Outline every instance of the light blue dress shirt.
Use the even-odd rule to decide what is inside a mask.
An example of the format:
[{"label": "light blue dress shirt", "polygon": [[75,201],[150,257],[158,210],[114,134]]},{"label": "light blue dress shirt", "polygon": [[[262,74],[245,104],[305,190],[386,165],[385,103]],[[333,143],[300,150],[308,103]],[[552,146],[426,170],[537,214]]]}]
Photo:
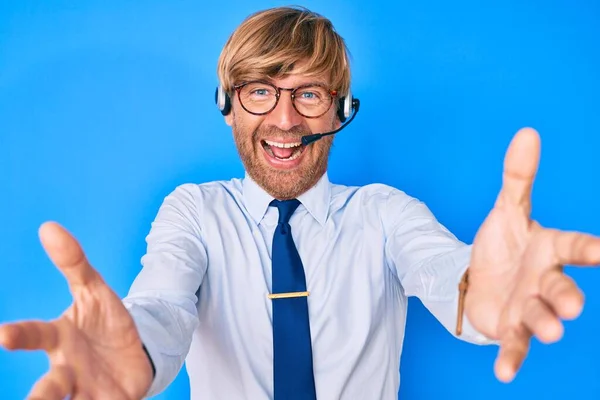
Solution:
[{"label": "light blue dress shirt", "polygon": [[[469,262],[471,247],[461,242],[439,223],[423,203],[399,190],[379,184],[356,187],[331,184],[326,173],[313,188],[299,197],[301,204],[290,220],[293,237],[304,265],[307,285],[317,399],[324,400],[396,399],[400,382],[399,365],[404,335],[408,296],[417,296],[439,321],[450,331],[454,330],[457,314],[458,283]],[[180,185],[164,200],[147,238],[147,252],[142,259],[143,267],[124,302],[133,317],[156,368],[156,375],[148,395],[158,394],[171,383],[185,362],[191,385],[191,399],[203,400],[273,399],[272,321],[270,293],[272,236],[277,223],[277,209],[269,206],[272,198],[247,175],[244,179]],[[489,342],[466,322],[462,339],[481,344]]]}]

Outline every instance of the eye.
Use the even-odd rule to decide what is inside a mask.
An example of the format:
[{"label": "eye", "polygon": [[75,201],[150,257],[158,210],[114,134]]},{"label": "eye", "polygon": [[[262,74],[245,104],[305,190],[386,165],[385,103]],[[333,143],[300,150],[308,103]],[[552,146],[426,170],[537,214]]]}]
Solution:
[{"label": "eye", "polygon": [[297,101],[303,104],[310,105],[319,104],[326,101],[328,96],[328,92],[324,88],[317,86],[310,86],[308,87],[300,88],[295,94]]},{"label": "eye", "polygon": [[253,89],[250,93],[251,95],[264,96],[268,95],[269,94],[269,90],[265,88],[259,88],[257,89]]},{"label": "eye", "polygon": [[306,99],[312,99],[317,98],[319,97],[317,93],[313,92],[305,91],[300,93],[301,97],[305,98]]},{"label": "eye", "polygon": [[263,102],[268,102],[273,101],[276,97],[276,89],[272,87],[267,84],[259,82],[255,82],[245,85],[240,94],[243,100],[243,101],[256,103]]}]

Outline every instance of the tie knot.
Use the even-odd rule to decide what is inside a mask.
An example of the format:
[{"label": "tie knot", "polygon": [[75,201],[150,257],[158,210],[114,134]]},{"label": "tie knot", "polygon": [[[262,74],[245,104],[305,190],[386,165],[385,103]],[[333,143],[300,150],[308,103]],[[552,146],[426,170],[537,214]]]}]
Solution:
[{"label": "tie knot", "polygon": [[287,224],[289,221],[292,215],[300,204],[300,201],[296,199],[289,200],[283,200],[285,201],[274,200],[269,204],[278,208],[279,216],[278,223],[280,224],[282,223]]}]

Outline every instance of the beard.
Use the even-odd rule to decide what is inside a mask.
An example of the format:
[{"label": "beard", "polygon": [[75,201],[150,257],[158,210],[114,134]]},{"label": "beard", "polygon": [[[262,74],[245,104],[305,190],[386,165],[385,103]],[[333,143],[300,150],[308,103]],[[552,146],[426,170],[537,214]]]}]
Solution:
[{"label": "beard", "polygon": [[[275,137],[300,141],[302,136],[312,133],[308,127],[302,126],[296,126],[290,130],[284,131],[272,126],[260,126],[253,131],[249,132],[244,125],[235,119],[232,125],[233,135],[240,158],[248,175],[268,193],[276,199],[281,200],[294,199],[307,191],[315,185],[327,170],[329,156],[333,141],[333,136],[327,136],[303,149],[302,160],[296,168],[284,170],[269,165],[265,159],[263,152],[262,140]],[[334,122],[332,121],[330,130],[334,130]]]}]

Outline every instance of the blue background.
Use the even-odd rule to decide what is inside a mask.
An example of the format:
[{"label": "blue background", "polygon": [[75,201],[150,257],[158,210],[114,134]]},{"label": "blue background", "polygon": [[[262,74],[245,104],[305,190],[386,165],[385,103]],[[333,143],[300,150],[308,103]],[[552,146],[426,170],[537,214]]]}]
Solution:
[{"label": "blue background", "polygon": [[[94,265],[122,297],[139,270],[149,226],[164,196],[180,183],[232,178],[244,174],[229,130],[213,104],[217,57],[229,35],[249,13],[284,2],[231,0],[227,2],[175,1],[5,1],[0,2],[0,211],[0,321],[56,317],[71,301],[66,283],[44,255],[37,238],[38,225],[49,219],[60,221],[79,238]],[[347,41],[353,56],[353,90],[363,103],[355,122],[337,137],[331,161],[330,178],[343,184],[389,183],[425,201],[441,221],[463,240],[470,242],[493,203],[500,184],[503,155],[511,136],[523,125],[539,129],[543,144],[541,167],[533,195],[535,217],[544,225],[600,234],[598,155],[600,124],[600,7],[596,1],[517,1],[487,2],[465,1],[374,2],[335,0],[327,2],[307,1],[302,4],[329,17]],[[476,347],[453,339],[413,298],[410,303],[407,334],[402,361],[401,399],[564,399],[600,399],[598,324],[600,313],[600,270],[568,268],[587,295],[586,309],[577,321],[567,323],[565,339],[549,347],[535,343],[519,377],[509,386],[495,381],[492,370],[496,349]],[[0,385],[3,399],[21,399],[48,365],[41,353],[10,353],[0,350]],[[187,376],[184,371],[159,399],[183,399],[189,394]]]}]

